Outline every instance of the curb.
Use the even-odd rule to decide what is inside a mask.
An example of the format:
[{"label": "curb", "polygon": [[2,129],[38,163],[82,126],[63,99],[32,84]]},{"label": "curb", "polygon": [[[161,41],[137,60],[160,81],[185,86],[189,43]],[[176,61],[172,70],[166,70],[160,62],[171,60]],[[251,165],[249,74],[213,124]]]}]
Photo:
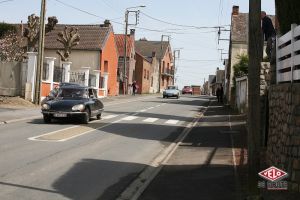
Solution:
[{"label": "curb", "polygon": [[24,118],[9,120],[5,121],[1,121],[0,124],[1,125],[13,123],[17,122],[22,121],[33,119],[38,119],[42,116],[38,115],[35,115],[37,116],[33,116]]}]

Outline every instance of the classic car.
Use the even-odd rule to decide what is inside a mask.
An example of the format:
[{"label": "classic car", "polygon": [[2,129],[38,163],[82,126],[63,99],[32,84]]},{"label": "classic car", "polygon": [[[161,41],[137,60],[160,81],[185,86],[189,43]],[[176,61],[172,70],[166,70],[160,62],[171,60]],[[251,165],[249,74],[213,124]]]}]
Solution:
[{"label": "classic car", "polygon": [[179,92],[180,93],[177,86],[168,86],[164,92],[163,90],[163,98],[176,97],[178,100],[179,96]]},{"label": "classic car", "polygon": [[74,84],[68,84],[60,86],[55,97],[52,97],[42,103],[42,110],[43,118],[45,123],[50,123],[53,118],[63,119],[68,118],[81,118],[83,123],[88,123],[91,117],[95,117],[100,120],[104,107],[103,103],[97,98],[97,90],[91,88],[78,85]]}]

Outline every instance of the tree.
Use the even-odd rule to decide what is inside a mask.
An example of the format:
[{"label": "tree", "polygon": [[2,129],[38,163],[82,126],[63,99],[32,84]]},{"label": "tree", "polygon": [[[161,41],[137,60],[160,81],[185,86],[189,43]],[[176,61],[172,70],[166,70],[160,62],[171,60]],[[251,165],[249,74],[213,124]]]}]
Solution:
[{"label": "tree", "polygon": [[0,60],[3,61],[7,62],[12,61],[21,61],[23,60],[23,56],[25,52],[25,49],[21,46],[23,39],[15,34],[16,33],[10,32],[0,39]]},{"label": "tree", "polygon": [[4,37],[7,33],[12,32],[16,33],[14,32],[16,32],[16,27],[13,25],[9,24],[2,22],[4,23],[0,23],[0,38]]},{"label": "tree", "polygon": [[60,57],[62,61],[68,61],[69,57],[70,57],[71,51],[73,47],[79,44],[80,36],[78,32],[78,29],[76,29],[73,27],[68,28],[67,25],[64,29],[64,31],[59,32],[57,41],[58,41],[63,44],[64,48],[63,51],[59,50],[58,49],[57,53]]},{"label": "tree", "polygon": [[[40,18],[34,14],[33,14],[29,16],[28,15],[28,19],[27,26],[24,31],[24,36],[27,38],[28,42],[28,50],[31,51],[36,51],[37,49],[37,43],[39,38],[39,34]],[[55,27],[58,22],[57,18],[54,16],[50,17],[48,17],[48,22],[46,25],[45,29],[45,33],[51,32]]]}]

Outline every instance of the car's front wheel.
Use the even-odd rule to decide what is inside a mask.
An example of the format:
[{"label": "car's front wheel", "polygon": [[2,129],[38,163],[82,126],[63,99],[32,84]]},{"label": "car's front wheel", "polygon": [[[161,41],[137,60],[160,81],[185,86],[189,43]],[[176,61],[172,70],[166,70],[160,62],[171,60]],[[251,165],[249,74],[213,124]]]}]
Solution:
[{"label": "car's front wheel", "polygon": [[43,119],[45,123],[51,123],[51,117],[48,115],[43,115]]},{"label": "car's front wheel", "polygon": [[84,115],[82,120],[84,124],[88,124],[90,120],[90,112],[88,108],[86,108],[84,112]]}]

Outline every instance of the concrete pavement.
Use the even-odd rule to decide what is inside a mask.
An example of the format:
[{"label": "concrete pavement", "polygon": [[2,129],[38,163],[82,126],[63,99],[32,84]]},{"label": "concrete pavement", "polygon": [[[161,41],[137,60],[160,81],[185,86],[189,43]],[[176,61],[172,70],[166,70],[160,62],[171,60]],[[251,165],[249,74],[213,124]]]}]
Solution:
[{"label": "concrete pavement", "polygon": [[176,200],[193,200],[197,199],[206,200],[229,200],[242,199],[243,188],[240,186],[243,182],[242,171],[246,165],[246,133],[244,124],[245,120],[243,116],[236,115],[232,115],[229,109],[213,101],[197,125],[181,143],[169,160],[165,162],[161,172],[155,178],[140,197],[139,200],[165,200],[169,199]]}]

